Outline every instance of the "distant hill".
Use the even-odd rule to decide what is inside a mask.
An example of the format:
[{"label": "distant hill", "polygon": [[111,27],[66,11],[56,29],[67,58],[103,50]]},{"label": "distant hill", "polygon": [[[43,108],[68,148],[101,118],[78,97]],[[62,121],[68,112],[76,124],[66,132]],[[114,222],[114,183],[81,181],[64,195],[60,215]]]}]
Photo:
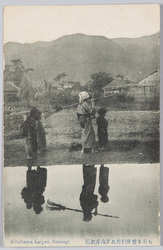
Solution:
[{"label": "distant hill", "polygon": [[157,69],[159,69],[160,63],[160,48],[159,46],[160,34],[159,33],[152,35],[139,38],[131,39],[126,38],[118,39],[112,39],[113,43],[114,42],[123,48],[126,52],[126,56],[129,58],[133,58],[132,67],[132,71],[131,76],[132,76],[134,80],[139,80],[151,73]]},{"label": "distant hill", "polygon": [[118,74],[123,74],[131,80],[136,82],[159,68],[159,33],[157,34],[141,38],[131,39],[127,38],[111,39],[100,36],[90,36],[81,34],[77,34],[65,36],[51,42],[38,42],[31,44],[23,44],[11,42],[6,43],[4,46],[5,55],[4,55],[6,64],[10,64],[10,60],[20,58],[26,68],[30,67],[34,69],[32,73],[36,82],[44,78],[51,81],[56,75],[63,72],[67,73],[67,80],[72,81],[79,81],[83,84],[87,82],[90,78],[91,74],[102,71],[104,72],[111,73],[114,77]]}]

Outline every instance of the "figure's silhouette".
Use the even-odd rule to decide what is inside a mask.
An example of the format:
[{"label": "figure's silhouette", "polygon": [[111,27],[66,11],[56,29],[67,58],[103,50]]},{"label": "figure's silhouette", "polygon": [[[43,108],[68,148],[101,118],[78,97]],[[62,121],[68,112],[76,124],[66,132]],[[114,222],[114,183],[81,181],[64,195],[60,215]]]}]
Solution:
[{"label": "figure's silhouette", "polygon": [[[117,216],[106,214],[101,214],[97,212],[98,203],[97,198],[98,200],[98,196],[94,194],[94,191],[96,183],[96,169],[94,165],[83,165],[83,178],[84,182],[80,196],[80,204],[82,208],[82,210],[65,206],[66,205],[59,204],[54,202],[49,199],[47,200],[46,209],[49,211],[63,211],[67,210],[75,212],[83,213],[83,220],[88,222],[92,219],[92,215],[96,215],[109,218],[120,218]],[[101,196],[101,201],[105,203],[109,201],[108,195],[109,187],[108,183],[109,177],[109,168],[104,166],[105,165],[101,165],[100,169],[99,180],[99,187],[98,191]]]},{"label": "figure's silhouette", "polygon": [[[96,183],[96,169],[94,165],[83,165],[83,176],[84,184],[82,187],[82,191],[80,195],[80,204],[82,208],[83,212],[83,220],[89,222],[92,218],[92,212],[94,208],[95,210],[95,215],[97,214],[98,200],[97,202],[98,196],[94,194],[94,191]],[[108,196],[107,195],[109,190],[108,181],[109,173],[109,169],[103,165],[101,165],[100,170],[99,180],[100,184],[99,189],[99,193],[101,196],[101,201],[104,202],[108,202],[109,200]]]},{"label": "figure's silhouette", "polygon": [[94,165],[83,165],[83,174],[84,184],[82,187],[82,191],[80,195],[80,204],[82,208],[83,212],[83,220],[88,222],[89,221],[92,219],[92,210],[95,209],[95,211],[97,210],[98,202],[97,200],[98,196],[94,194],[94,192],[96,181],[96,169]]},{"label": "figure's silhouette", "polygon": [[34,210],[36,214],[39,214],[43,210],[42,205],[45,203],[44,196],[42,195],[45,190],[47,179],[47,170],[48,169],[44,168],[37,167],[37,170],[32,170],[32,167],[28,167],[27,173],[26,176],[26,187],[23,188],[21,193],[22,197],[22,198],[26,204],[27,209],[31,209],[33,207]]},{"label": "figure's silhouette", "polygon": [[107,202],[109,201],[109,198],[107,194],[108,194],[109,188],[110,188],[108,184],[109,178],[109,168],[104,166],[105,165],[101,165],[100,170],[99,179],[99,183],[100,185],[98,190],[100,195],[101,195],[101,201],[106,203]]}]

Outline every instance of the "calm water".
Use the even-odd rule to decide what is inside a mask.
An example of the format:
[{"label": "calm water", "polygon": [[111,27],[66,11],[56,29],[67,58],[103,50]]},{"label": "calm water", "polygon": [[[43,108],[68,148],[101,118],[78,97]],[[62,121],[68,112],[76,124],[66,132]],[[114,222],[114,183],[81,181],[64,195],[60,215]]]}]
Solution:
[{"label": "calm water", "polygon": [[[84,245],[87,239],[113,240],[124,239],[141,239],[152,240],[153,244],[158,244],[159,237],[158,234],[159,192],[159,164],[124,164],[119,165],[114,164],[110,165],[106,165],[109,172],[108,179],[105,173],[103,183],[107,182],[110,187],[108,193],[109,201],[105,203],[100,200],[101,196],[98,191],[100,183],[99,184],[100,165],[96,166],[97,172],[93,169],[93,173],[89,170],[85,172],[85,188],[91,193],[87,197],[85,205],[81,204],[81,195],[83,183],[83,169],[81,165],[63,165],[57,166],[41,167],[41,175],[39,175],[36,168],[31,168],[37,171],[30,172],[27,167],[8,167],[4,168],[4,196],[5,218],[4,229],[5,227],[5,240],[6,246],[24,246],[23,240],[28,240],[30,246],[34,246],[39,245],[38,240],[42,240],[42,246],[46,246],[50,242],[51,246],[72,245],[78,246]],[[58,210],[60,206],[50,206],[57,210],[47,210],[46,206],[48,199],[63,206]],[[22,190],[31,187],[32,184],[35,188],[33,198],[24,191],[24,198],[22,198]],[[83,209],[86,213],[89,211],[95,212],[95,207],[97,207],[97,213],[101,215],[92,215],[91,219],[88,215],[87,221],[83,220],[84,216]],[[120,218],[109,217],[110,215],[119,217]],[[35,174],[33,178],[33,174],[29,175],[29,172]],[[32,205],[30,209],[30,201]],[[60,239],[61,243],[57,243]],[[39,178],[39,185],[37,183]]]}]

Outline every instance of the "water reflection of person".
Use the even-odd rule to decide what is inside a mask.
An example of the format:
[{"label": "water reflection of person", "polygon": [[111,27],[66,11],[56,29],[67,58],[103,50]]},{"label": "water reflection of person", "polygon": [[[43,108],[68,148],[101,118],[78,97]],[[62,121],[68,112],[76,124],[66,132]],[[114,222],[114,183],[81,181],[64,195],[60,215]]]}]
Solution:
[{"label": "water reflection of person", "polygon": [[[97,214],[98,200],[97,202],[98,196],[94,194],[94,191],[96,183],[96,173],[97,171],[94,165],[83,165],[83,176],[84,184],[82,187],[82,191],[80,195],[80,204],[82,208],[83,212],[83,221],[89,222],[92,218],[92,212],[95,208],[95,210],[94,214],[96,215]],[[101,165],[100,170],[99,181],[100,185],[98,191],[99,189],[99,193],[101,196],[101,201],[103,202],[107,202],[109,201],[108,194],[107,196],[109,189],[108,183],[109,173],[109,168],[105,167],[103,166],[105,165]]]},{"label": "water reflection of person", "polygon": [[110,188],[108,184],[109,180],[109,168],[104,166],[105,165],[101,165],[100,169],[99,180],[99,190],[98,188],[99,193],[101,196],[101,201],[105,203],[109,201],[109,198],[107,194],[108,194],[109,188]]},{"label": "water reflection of person", "polygon": [[47,179],[47,170],[48,169],[44,168],[37,167],[37,170],[32,170],[32,167],[28,167],[27,173],[26,176],[26,187],[23,188],[21,193],[22,197],[22,198],[26,204],[26,208],[29,209],[33,208],[36,214],[39,214],[43,210],[42,205],[45,203],[44,196],[42,195],[45,190]]}]

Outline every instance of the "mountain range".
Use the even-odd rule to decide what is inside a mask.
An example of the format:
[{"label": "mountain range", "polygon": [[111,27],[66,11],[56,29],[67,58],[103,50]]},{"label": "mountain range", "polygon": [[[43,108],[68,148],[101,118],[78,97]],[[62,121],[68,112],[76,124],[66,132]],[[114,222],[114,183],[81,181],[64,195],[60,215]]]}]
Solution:
[{"label": "mountain range", "polygon": [[36,83],[43,79],[50,80],[54,79],[59,74],[65,72],[67,75],[66,80],[71,81],[78,81],[84,84],[88,81],[93,73],[104,72],[110,73],[114,77],[119,74],[123,74],[127,78],[132,81],[136,82],[142,79],[157,69],[159,69],[160,61],[159,41],[160,35],[159,33],[152,35],[139,38],[121,38],[111,39],[101,36],[92,36],[81,34],[66,35],[50,42],[38,42],[31,44],[28,43],[22,44],[14,42],[9,42],[4,45],[4,54],[5,64],[11,64],[11,60],[16,59],[21,59],[25,68],[32,68],[35,70],[31,73],[33,79]]}]

